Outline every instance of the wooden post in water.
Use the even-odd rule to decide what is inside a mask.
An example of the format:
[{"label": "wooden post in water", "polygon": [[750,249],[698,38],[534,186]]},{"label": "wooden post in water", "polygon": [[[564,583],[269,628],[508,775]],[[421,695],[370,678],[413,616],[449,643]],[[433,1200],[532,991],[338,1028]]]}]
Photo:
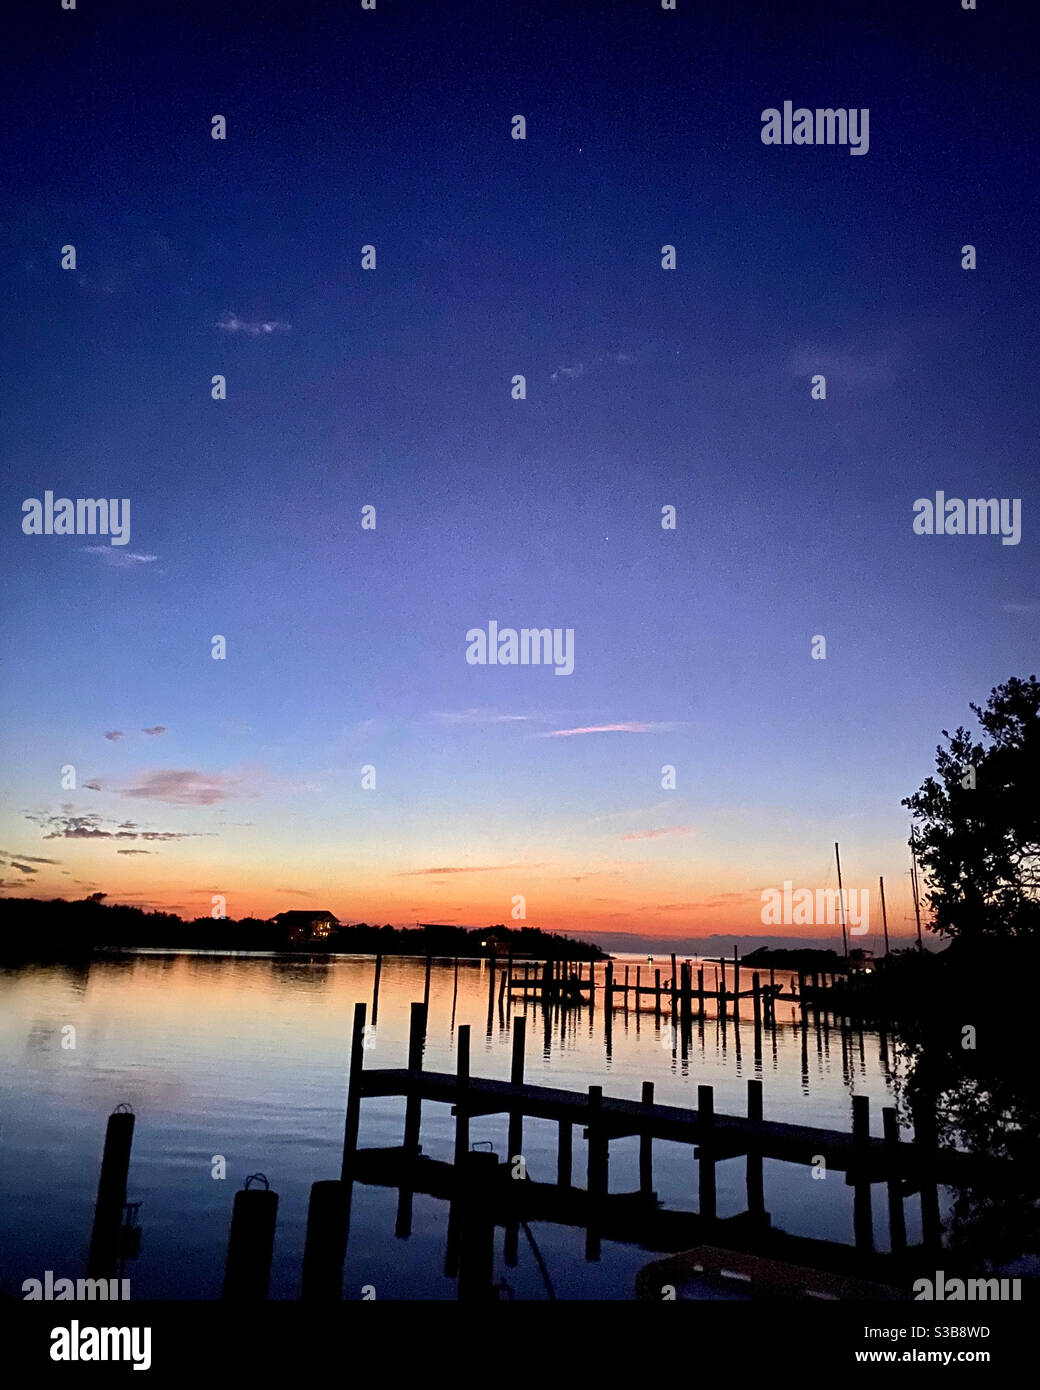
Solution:
[{"label": "wooden post in water", "polygon": [[698,1085],[698,1116],[699,1138],[698,1160],[699,1180],[699,1212],[705,1222],[714,1222],[716,1218],[716,1186],[715,1161],[711,1151],[711,1144],[714,1128],[714,1102],[713,1087],[709,1085]]},{"label": "wooden post in water", "polygon": [[126,1187],[135,1120],[129,1106],[124,1103],[110,1114],[107,1125],[87,1266],[87,1278],[115,1278],[119,1257],[119,1245],[126,1195]]},{"label": "wooden post in water", "polygon": [[468,1104],[468,1094],[470,1075],[470,1024],[459,1026],[456,1049],[456,1115],[454,1160],[457,1180],[462,1173],[464,1156],[469,1150],[469,1138],[470,1120]]},{"label": "wooden post in water", "polygon": [[[271,1190],[264,1174],[255,1174],[247,1178],[243,1189],[235,1194],[226,1260],[225,1279],[222,1296],[225,1300],[242,1301],[264,1301],[268,1296],[278,1202],[278,1195]],[[263,1182],[264,1188],[249,1188],[252,1181]]]},{"label": "wooden post in water", "polygon": [[[507,1147],[507,1159],[510,1179],[514,1177],[518,1158],[523,1165],[523,1108],[522,1100],[509,1111],[509,1121]],[[526,1020],[523,1015],[513,1019],[513,1042],[510,1081],[513,1086],[522,1088],[524,1083],[525,1057]],[[510,1267],[515,1267],[518,1259],[518,1242],[519,1226],[517,1221],[511,1218],[506,1222],[504,1252],[505,1264]]]},{"label": "wooden post in water", "polygon": [[703,968],[698,968],[697,974],[698,982],[698,1013],[699,1019],[703,1020],[704,1016],[704,973]]},{"label": "wooden post in water", "polygon": [[[754,1153],[749,1149],[746,1161],[746,1188],[749,1213],[756,1222],[764,1222],[765,1213],[763,1177],[763,1161],[761,1155]],[[750,1079],[747,1083],[747,1112],[749,1120],[761,1122],[763,1118],[763,1082]]]},{"label": "wooden post in water", "polygon": [[377,1023],[378,1015],[378,1005],[382,963],[382,954],[378,953],[376,958],[373,988],[372,1015],[372,1022],[374,1028]]},{"label": "wooden post in water", "polygon": [[602,1086],[590,1085],[588,1089],[588,1117],[586,1130],[588,1151],[587,1166],[587,1189],[589,1201],[588,1221],[586,1235],[586,1259],[597,1261],[600,1257],[600,1241],[601,1203],[608,1190],[608,1140],[601,1124],[602,1104]]},{"label": "wooden post in water", "polygon": [[661,973],[659,968],[655,968],[655,1018],[659,1020],[661,1011]]},{"label": "wooden post in water", "polygon": [[494,1253],[495,1221],[493,1205],[499,1170],[498,1160],[494,1153],[470,1152],[465,1156],[463,1180],[460,1193],[458,1272],[457,1294],[459,1302],[491,1302],[497,1297],[494,1282]]},{"label": "wooden post in water", "polygon": [[687,1029],[691,1026],[692,1012],[691,987],[691,965],[687,962],[683,962],[681,968],[680,984],[681,1010],[681,1024],[683,1029]]},{"label": "wooden post in water", "polygon": [[873,1239],[871,1197],[871,1186],[868,1172],[864,1171],[869,1159],[869,1098],[863,1094],[852,1097],[854,1160],[858,1171],[854,1181],[854,1231],[856,1248],[863,1251],[873,1251]]},{"label": "wooden post in water", "polygon": [[573,1131],[571,1122],[561,1119],[558,1123],[558,1148],[557,1183],[561,1188],[570,1189],[572,1182],[572,1141]]},{"label": "wooden post in water", "polygon": [[893,1254],[905,1253],[906,1248],[906,1233],[900,1173],[896,1165],[899,1146],[899,1129],[897,1112],[894,1107],[884,1107],[882,1113],[885,1145],[888,1151],[889,1169],[887,1179],[890,1247]]},{"label": "wooden post in water", "polygon": [[739,1023],[739,1007],[740,971],[739,954],[737,945],[735,943],[734,948],[734,1021]]},{"label": "wooden post in water", "polygon": [[641,999],[641,966],[636,966],[636,971],[635,990],[636,1006],[637,1012],[640,1007]]},{"label": "wooden post in water", "polygon": [[[522,1087],[524,1083],[525,1061],[526,1020],[523,1016],[518,1016],[513,1019],[513,1039],[510,1081],[513,1086]],[[521,1100],[517,1105],[511,1108],[509,1114],[508,1147],[507,1160],[511,1164],[522,1154],[523,1142],[523,1108]]]},{"label": "wooden post in water", "polygon": [[756,1064],[760,1063],[761,1059],[762,1027],[760,981],[760,974],[754,971],[752,976],[753,1002],[754,1051]]},{"label": "wooden post in water", "polygon": [[[653,1194],[653,1139],[649,1133],[642,1133],[639,1142],[639,1189],[642,1196],[649,1197]],[[641,1101],[644,1106],[651,1107],[654,1101],[654,1082],[644,1080],[641,1091]]]},{"label": "wooden post in water", "polygon": [[670,957],[671,965],[671,979],[670,983],[671,999],[671,1020],[673,1027],[678,1025],[678,1001],[676,957],[675,953],[671,953]]},{"label": "wooden post in water", "polygon": [[626,962],[624,969],[624,1008],[627,1013],[629,1006],[629,966]]},{"label": "wooden post in water", "polygon": [[301,1298],[307,1301],[333,1302],[341,1300],[343,1271],[348,1234],[349,1186],[337,1180],[321,1180],[313,1183],[310,1192],[302,1272]]},{"label": "wooden post in water", "polygon": [[[423,1069],[423,1055],[426,1027],[426,1007],[421,1003],[413,1002],[410,1007],[410,1024],[407,1067],[410,1081],[418,1082]],[[416,1156],[420,1152],[421,1096],[410,1085],[407,1097],[403,1146],[408,1156]]]},{"label": "wooden post in water", "polygon": [[367,1010],[364,1002],[356,1002],[354,1010],[350,1058],[348,1073],[348,1087],[341,1171],[341,1181],[346,1182],[352,1178],[358,1139],[366,1016]]},{"label": "wooden post in water", "polygon": [[608,960],[605,967],[604,998],[604,1005],[609,1014],[613,1006],[613,960]]}]

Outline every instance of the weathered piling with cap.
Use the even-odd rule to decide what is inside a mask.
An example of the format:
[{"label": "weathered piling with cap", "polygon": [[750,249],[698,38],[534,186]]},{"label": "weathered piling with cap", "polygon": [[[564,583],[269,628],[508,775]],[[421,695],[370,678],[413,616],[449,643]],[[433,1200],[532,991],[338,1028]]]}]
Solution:
[{"label": "weathered piling with cap", "polygon": [[465,1157],[462,1182],[460,1187],[458,1220],[459,1228],[457,1295],[460,1302],[487,1302],[496,1299],[494,1280],[494,1248],[495,1226],[493,1206],[499,1173],[499,1164],[496,1154],[487,1152],[468,1152]]},{"label": "weathered piling with cap", "polygon": [[302,1276],[301,1295],[305,1301],[339,1301],[342,1296],[342,1277],[348,1234],[350,1193],[349,1185],[337,1180],[320,1180],[312,1184],[308,1209]]},{"label": "weathered piling with cap", "polygon": [[115,1278],[119,1256],[119,1245],[135,1119],[134,1115],[128,1104],[124,1103],[116,1107],[108,1119],[88,1257],[87,1276],[91,1278]]},{"label": "weathered piling with cap", "polygon": [[[279,1195],[270,1190],[267,1178],[261,1173],[248,1176],[243,1189],[235,1194],[227,1253],[223,1299],[237,1301],[264,1301],[268,1296]],[[263,1188],[250,1188],[252,1182],[263,1182]]]},{"label": "weathered piling with cap", "polygon": [[659,968],[655,968],[655,1019],[659,1019],[661,1012],[661,994],[662,990],[661,981],[661,973]]}]

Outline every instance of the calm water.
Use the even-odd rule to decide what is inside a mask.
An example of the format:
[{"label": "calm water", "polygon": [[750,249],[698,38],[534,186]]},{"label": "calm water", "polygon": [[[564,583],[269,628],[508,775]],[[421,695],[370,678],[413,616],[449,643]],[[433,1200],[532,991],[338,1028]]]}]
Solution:
[{"label": "calm water", "polygon": [[[130,1102],[137,1117],[127,1195],[140,1203],[141,1250],[125,1267],[133,1298],[217,1298],[220,1294],[233,1195],[248,1174],[262,1170],[280,1196],[271,1296],[298,1298],[309,1185],[339,1175],[351,1020],[355,1000],[371,1002],[375,961],[368,956],[322,960],[136,954],[79,967],[35,966],[0,972],[0,1284],[17,1296],[26,1277],[83,1275],[107,1116],[119,1102]],[[761,1062],[754,1061],[750,1000],[741,1003],[749,1016],[723,1033],[714,1016],[695,1029],[687,1058],[674,1051],[669,1018],[616,1010],[608,1050],[604,1010],[573,1012],[547,1036],[540,1011],[528,1005],[526,1080],[579,1090],[600,1082],[606,1095],[638,1099],[642,1080],[653,1080],[657,1102],[695,1107],[697,1084],[714,1085],[716,1112],[745,1114],[747,1079],[764,1081],[764,1117],[848,1130],[853,1093],[870,1096],[873,1134],[881,1134],[881,1106],[893,1104],[901,1082],[894,1047],[867,1031],[844,1050],[838,1031],[802,1034],[790,1004],[779,1005],[777,1034],[765,1031]],[[344,1276],[344,1297],[360,1297],[362,1285],[374,1285],[379,1298],[455,1298],[455,1282],[443,1273],[447,1203],[416,1194],[410,1238],[395,1238],[396,1190],[357,1185]],[[456,999],[452,963],[434,962],[425,1065],[453,1072],[456,1029],[471,1024],[473,1075],[509,1079],[509,1011],[488,1021],[488,965],[462,961]],[[600,1262],[585,1262],[583,1231],[539,1223],[531,1227],[559,1297],[630,1298],[637,1269],[660,1254],[604,1241]],[[796,1234],[852,1243],[852,1192],[840,1174],[814,1182],[808,1168],[765,1161],[765,1201],[774,1225]],[[389,957],[383,964],[375,1040],[365,1053],[365,1067],[405,1066],[409,1005],[423,997],[424,961]],[[653,1186],[666,1208],[697,1210],[697,1167],[692,1147],[656,1142]],[[360,1147],[401,1144],[404,1100],[371,1098],[362,1103]],[[556,1125],[527,1119],[523,1148],[530,1178],[555,1181]],[[516,1268],[504,1267],[499,1229],[495,1270],[519,1298],[544,1298],[544,1283],[523,1234]],[[422,1146],[426,1156],[451,1161],[454,1125],[447,1105],[423,1104]],[[724,1218],[746,1207],[744,1160],[718,1163],[718,1215]],[[638,1188],[638,1139],[610,1144],[610,1191]],[[474,1118],[470,1142],[488,1141],[505,1157],[507,1117]],[[888,1249],[883,1188],[874,1189],[875,1246]],[[586,1144],[574,1127],[574,1181],[584,1186]],[[918,1201],[906,1201],[907,1237],[919,1239]],[[211,1177],[215,1155],[226,1157],[227,1180]],[[76,1028],[76,1049],[61,1047],[66,1024]]]}]

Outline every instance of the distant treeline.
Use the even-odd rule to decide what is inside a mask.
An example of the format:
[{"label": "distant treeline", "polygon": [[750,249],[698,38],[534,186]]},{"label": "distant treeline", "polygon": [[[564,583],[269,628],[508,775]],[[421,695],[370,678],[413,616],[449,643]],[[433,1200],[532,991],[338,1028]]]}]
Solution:
[{"label": "distant treeline", "polygon": [[[751,968],[762,965],[782,969],[814,971],[835,974],[844,973],[847,968],[847,963],[842,955],[832,949],[822,948],[777,948],[761,947],[741,958],[741,965]],[[850,958],[853,964],[862,957],[862,952],[850,952]]]},{"label": "distant treeline", "polygon": [[405,955],[484,956],[510,954],[538,959],[606,959],[606,954],[595,945],[532,927],[510,928],[500,925],[479,930],[445,925],[410,928],[361,924],[333,928],[327,938],[290,943],[288,927],[269,920],[201,917],[186,922],[175,914],[102,903],[103,893],[75,901],[0,898],[0,959],[75,959],[91,955],[97,949],[152,948],[292,952],[304,954],[347,952]]}]

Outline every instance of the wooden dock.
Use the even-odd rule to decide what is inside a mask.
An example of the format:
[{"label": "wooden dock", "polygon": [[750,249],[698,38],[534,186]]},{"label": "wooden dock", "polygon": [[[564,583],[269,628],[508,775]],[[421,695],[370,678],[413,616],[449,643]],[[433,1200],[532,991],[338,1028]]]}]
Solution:
[{"label": "wooden dock", "polygon": [[[747,1209],[736,1222],[746,1251],[805,1261],[807,1251],[791,1236],[781,1251],[770,1228],[763,1185],[763,1160],[777,1160],[840,1174],[854,1190],[852,1248],[839,1242],[815,1243],[873,1258],[872,1185],[886,1186],[892,1257],[898,1265],[908,1255],[903,1203],[910,1194],[921,1194],[922,1250],[931,1260],[942,1244],[937,1185],[998,1184],[1004,1167],[999,1160],[936,1146],[933,1126],[921,1120],[913,1141],[901,1139],[895,1108],[883,1108],[883,1137],[870,1136],[868,1097],[853,1096],[851,1129],[842,1131],[765,1119],[761,1081],[747,1082],[747,1112],[741,1115],[716,1112],[712,1085],[699,1085],[696,1109],[655,1103],[653,1082],[643,1082],[640,1100],[606,1096],[598,1084],[583,1092],[525,1083],[526,1020],[519,1014],[512,1021],[512,1058],[509,1080],[471,1076],[469,1025],[458,1027],[456,1072],[430,1071],[423,1066],[427,1009],[424,1003],[412,1003],[407,1067],[365,1069],[362,1045],[367,1007],[355,1005],[341,1182],[379,1181],[378,1172],[397,1179],[421,1158],[421,1107],[426,1101],[450,1105],[455,1119],[455,1164],[432,1167],[426,1159],[408,1177],[407,1190],[449,1191],[448,1169],[460,1175],[471,1160],[495,1157],[470,1153],[470,1121],[477,1117],[502,1113],[509,1117],[506,1163],[515,1164],[523,1152],[523,1126],[529,1117],[558,1125],[556,1184],[523,1184],[536,1211],[566,1212],[571,1223],[586,1226],[593,1253],[604,1230],[639,1230],[641,1242],[656,1228],[659,1249],[675,1249],[716,1237],[716,1164],[739,1156],[746,1162]],[[692,1224],[683,1213],[658,1213],[653,1190],[653,1143],[658,1140],[691,1145],[697,1164],[699,1209]],[[406,1103],[403,1143],[398,1150],[358,1150],[359,1117],[363,1098],[402,1096]],[[639,1192],[625,1195],[609,1194],[609,1146],[612,1139],[639,1138]],[[573,1183],[573,1129],[577,1125],[588,1142],[585,1189]],[[489,1218],[494,1225],[494,1201],[487,1187]],[[406,1214],[398,1229],[407,1233],[411,1215]]]}]

